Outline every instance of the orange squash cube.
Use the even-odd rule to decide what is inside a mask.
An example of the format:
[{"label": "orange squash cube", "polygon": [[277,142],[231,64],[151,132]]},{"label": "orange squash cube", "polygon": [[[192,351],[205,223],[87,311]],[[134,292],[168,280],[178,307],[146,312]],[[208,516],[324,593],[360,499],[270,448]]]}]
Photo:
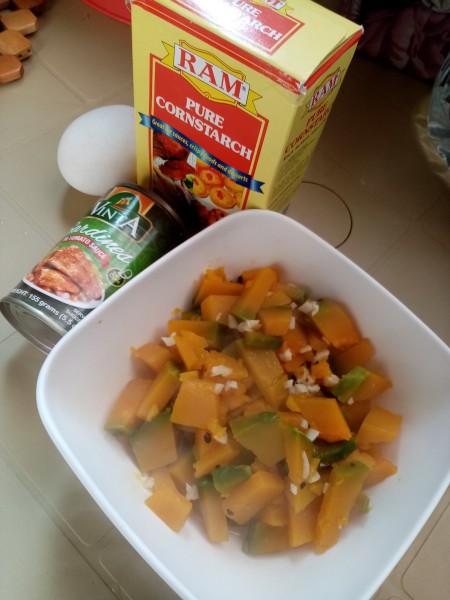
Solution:
[{"label": "orange squash cube", "polygon": [[191,502],[173,486],[161,486],[145,501],[146,505],[168,526],[175,532],[179,532],[183,527],[192,510],[193,506]]},{"label": "orange squash cube", "polygon": [[290,410],[301,413],[308,422],[310,426],[319,431],[319,437],[327,441],[331,442],[350,439],[351,435],[350,429],[335,398],[316,396],[318,397],[295,395],[290,395],[287,401],[287,405]]},{"label": "orange squash cube", "polygon": [[138,408],[143,398],[148,391],[153,382],[152,379],[135,378],[127,382],[113,406],[105,422],[105,429],[109,431],[128,434],[132,433],[141,422],[141,420],[137,414]]},{"label": "orange squash cube", "polygon": [[402,416],[392,412],[379,406],[372,406],[369,412],[363,421],[356,436],[356,442],[359,447],[365,447],[379,443],[390,442],[396,439],[400,430],[402,422]]},{"label": "orange squash cube", "polygon": [[231,312],[234,316],[243,320],[251,319],[255,319],[272,285],[277,281],[278,275],[274,269],[269,267],[263,267],[257,271],[255,277],[251,281],[249,285],[245,286],[241,294],[232,308]]},{"label": "orange squash cube", "polygon": [[252,474],[250,478],[237,487],[233,489],[228,497],[224,499],[223,504],[226,515],[232,520],[239,524],[243,524],[248,522],[262,510],[265,506],[273,501],[278,496],[283,493],[284,487],[284,481],[279,475],[266,471],[258,471]]},{"label": "orange squash cube", "polygon": [[316,495],[313,499],[303,510],[296,512],[291,507],[288,512],[288,533],[289,545],[292,547],[298,547],[304,545],[313,541],[315,529],[320,508],[321,502],[320,498]]},{"label": "orange squash cube", "polygon": [[371,359],[374,353],[374,347],[370,340],[366,338],[363,338],[353,346],[334,356],[332,360],[332,367],[334,372],[338,375],[342,375],[346,373],[356,366],[363,366]]},{"label": "orange squash cube", "polygon": [[132,347],[131,350],[133,356],[146,364],[155,374],[160,372],[165,364],[171,359],[172,355],[168,348],[154,342],[149,342],[137,348]]},{"label": "orange squash cube", "polygon": [[172,414],[172,422],[184,426],[210,430],[219,424],[220,414],[219,397],[215,390],[215,383],[210,381],[199,379],[193,379],[182,382],[174,402]]},{"label": "orange squash cube", "polygon": [[174,336],[176,347],[183,362],[185,367],[188,371],[201,369],[208,355],[206,348],[208,344],[207,339],[191,331],[180,331]]},{"label": "orange squash cube", "polygon": [[334,545],[339,540],[341,528],[347,524],[350,513],[361,492],[362,486],[370,470],[367,465],[356,461],[336,463],[331,472],[327,490],[324,494],[317,519],[313,540],[315,551],[321,554]]},{"label": "orange squash cube", "polygon": [[319,309],[317,313],[311,316],[311,320],[320,332],[335,348],[344,350],[354,345],[360,341],[360,335],[355,323],[347,310],[342,305],[335,301],[330,299],[323,299],[319,301]]}]

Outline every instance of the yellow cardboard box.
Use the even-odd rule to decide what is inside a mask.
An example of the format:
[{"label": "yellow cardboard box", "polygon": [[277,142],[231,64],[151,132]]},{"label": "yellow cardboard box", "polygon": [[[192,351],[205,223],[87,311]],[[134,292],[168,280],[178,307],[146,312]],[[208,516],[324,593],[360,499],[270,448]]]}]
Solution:
[{"label": "yellow cardboard box", "polygon": [[265,208],[283,212],[301,181],[351,60],[362,31],[359,26],[309,0],[133,0],[132,7],[134,102],[137,115],[137,165],[138,183],[154,189],[175,205],[188,208],[190,214],[203,227],[233,211],[250,208]]}]

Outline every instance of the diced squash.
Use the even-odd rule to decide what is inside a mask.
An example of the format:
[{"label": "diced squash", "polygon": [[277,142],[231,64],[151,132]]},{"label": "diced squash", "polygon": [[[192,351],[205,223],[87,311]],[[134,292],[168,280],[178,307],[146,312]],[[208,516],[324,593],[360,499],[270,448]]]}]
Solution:
[{"label": "diced squash", "polygon": [[297,324],[294,328],[287,331],[284,337],[284,342],[281,351],[283,352],[288,349],[289,349],[292,354],[295,355],[303,351],[309,343],[306,331]]},{"label": "diced squash", "polygon": [[319,308],[315,315],[311,315],[311,320],[320,332],[335,348],[344,350],[354,345],[360,341],[360,337],[359,332],[353,319],[347,309],[337,302],[331,299],[322,299],[318,301]]},{"label": "diced squash", "polygon": [[328,378],[330,378],[333,374],[329,364],[328,360],[320,360],[317,362],[312,364],[310,368],[310,372],[312,377],[316,380],[318,380],[322,382],[326,382]]},{"label": "diced squash", "polygon": [[289,542],[287,525],[283,526],[274,526],[259,520],[256,520],[250,524],[243,546],[243,551],[249,555],[262,555],[280,552],[290,549]]},{"label": "diced squash", "polygon": [[185,367],[188,371],[195,370],[201,370],[208,355],[206,348],[208,344],[207,339],[191,331],[184,330],[175,334],[174,338],[177,349]]},{"label": "diced squash", "polygon": [[295,283],[285,283],[278,280],[272,287],[273,293],[281,291],[287,295],[294,302],[299,306],[303,304],[307,299],[307,293],[304,287]]},{"label": "diced squash", "polygon": [[105,429],[112,432],[130,434],[134,431],[141,422],[141,419],[137,416],[137,411],[142,399],[149,389],[153,382],[152,379],[135,378],[128,381],[113,406],[105,422]]},{"label": "diced squash", "polygon": [[175,432],[170,419],[170,409],[167,409],[160,413],[150,421],[145,421],[130,438],[131,446],[139,468],[141,472],[146,473],[159,468],[170,464],[177,460],[177,452]]},{"label": "diced squash", "polygon": [[263,332],[267,335],[274,336],[285,336],[290,327],[292,316],[292,308],[289,306],[272,306],[274,307],[261,308],[258,313],[258,316],[261,322]]},{"label": "diced squash", "polygon": [[347,524],[351,510],[360,494],[364,481],[370,470],[368,466],[360,462],[353,461],[338,463],[332,468],[327,488],[324,494],[316,524],[313,543],[316,553],[322,553],[334,545],[339,540],[341,528]]},{"label": "diced squash", "polygon": [[140,403],[137,414],[142,419],[150,420],[165,408],[177,391],[180,385],[179,375],[180,371],[179,367],[172,361],[168,361],[157,375]]},{"label": "diced squash", "polygon": [[202,337],[206,338],[209,347],[214,348],[219,348],[222,330],[222,327],[220,323],[212,321],[195,320],[185,319],[171,319],[168,323],[168,331],[169,335],[185,331],[190,331]]},{"label": "diced squash", "polygon": [[361,425],[356,436],[356,441],[359,447],[365,447],[379,443],[390,442],[396,439],[400,430],[402,423],[402,416],[392,412],[379,406],[373,405]]},{"label": "diced squash", "polygon": [[347,402],[340,405],[340,407],[345,419],[351,430],[351,431],[356,433],[359,429],[362,422],[370,410],[371,404],[371,400],[361,400],[361,401],[349,403]]},{"label": "diced squash", "polygon": [[290,395],[287,402],[287,406],[292,410],[301,413],[308,422],[310,426],[319,431],[320,438],[330,442],[350,439],[351,432],[340,409],[339,405],[335,398],[316,396],[318,397],[295,395]]},{"label": "diced squash", "polygon": [[318,331],[313,328],[307,328],[306,332],[308,343],[311,347],[314,352],[320,352],[329,349],[330,345],[329,340],[325,339],[322,333]]},{"label": "diced squash", "polygon": [[137,348],[132,347],[131,350],[133,356],[144,363],[156,374],[161,370],[167,361],[171,359],[172,355],[168,348],[154,342],[149,342]]},{"label": "diced squash", "polygon": [[194,464],[194,470],[196,479],[212,473],[217,466],[230,464],[235,459],[239,456],[240,452],[239,448],[233,440],[229,440],[224,444],[218,444],[208,452],[202,455]]},{"label": "diced squash", "polygon": [[368,370],[364,367],[360,366],[356,366],[342,376],[340,380],[333,390],[334,395],[338,398],[340,402],[347,402],[350,398],[355,401],[369,400],[379,395],[393,385],[388,378]]},{"label": "diced squash", "polygon": [[258,515],[258,520],[269,525],[279,527],[283,527],[287,526],[288,522],[288,506],[286,502],[281,503],[279,502],[277,503],[270,504],[263,508]]},{"label": "diced squash", "polygon": [[228,497],[223,500],[223,504],[226,515],[232,520],[239,524],[243,524],[248,522],[260,512],[265,506],[271,502],[278,496],[283,493],[284,487],[284,481],[279,475],[266,471],[257,471],[247,480],[233,490]]},{"label": "diced squash", "polygon": [[307,357],[305,353],[296,354],[288,360],[285,359],[285,357],[286,355],[280,352],[279,354],[282,359],[284,358],[281,362],[284,370],[287,374],[295,376],[297,379],[301,379],[305,371],[305,365],[307,361]]},{"label": "diced squash", "polygon": [[215,384],[211,381],[199,379],[192,379],[181,383],[179,390],[173,405],[172,422],[183,426],[209,430],[214,435],[217,431],[220,419],[219,397],[215,390]]},{"label": "diced squash", "polygon": [[360,401],[374,398],[393,386],[391,380],[377,373],[369,372],[368,376],[358,389],[353,396],[354,401]]},{"label": "diced squash", "polygon": [[224,353],[212,350],[207,356],[204,364],[205,372],[205,376],[220,381],[222,377],[226,380],[242,381],[248,377],[248,370],[244,365],[242,359],[238,358],[238,359]]},{"label": "diced squash", "polygon": [[201,303],[201,315],[203,320],[208,321],[215,321],[227,326],[228,322],[228,318],[231,309],[239,296],[211,294],[204,299]]},{"label": "diced squash", "polygon": [[277,409],[284,400],[286,400],[288,393],[286,385],[288,378],[281,364],[275,351],[269,349],[257,348],[251,348],[239,341],[237,344],[240,354],[250,374],[259,390],[262,395],[273,408]]},{"label": "diced squash", "polygon": [[292,412],[288,410],[282,410],[277,413],[281,421],[284,426],[289,427],[296,428],[300,430],[304,430],[308,427],[305,419],[300,413],[296,412]]},{"label": "diced squash", "polygon": [[269,467],[274,465],[285,457],[284,432],[282,424],[276,412],[263,412],[252,415],[239,417],[230,421],[230,427],[236,441],[244,447],[254,453],[259,460]]},{"label": "diced squash", "polygon": [[309,543],[313,541],[314,537],[315,528],[320,507],[320,498],[316,495],[313,499],[303,510],[296,512],[290,506],[288,513],[288,533],[289,545],[292,547],[298,547]]},{"label": "diced squash", "polygon": [[292,300],[282,289],[278,289],[270,292],[263,301],[262,308],[265,308],[279,306],[286,306],[291,304]]},{"label": "diced squash", "polygon": [[270,335],[263,333],[259,331],[253,331],[249,332],[245,332],[243,337],[245,345],[253,348],[274,349],[274,350],[278,349],[282,346],[283,340],[281,336]]},{"label": "diced squash", "polygon": [[252,472],[250,466],[246,464],[241,465],[221,465],[215,468],[212,472],[212,478],[214,486],[219,493],[225,495],[230,493],[232,489],[250,477]]},{"label": "diced squash", "polygon": [[211,476],[206,476],[198,480],[197,485],[199,497],[200,511],[202,515],[204,526],[209,540],[214,543],[227,541],[229,536],[227,519],[223,510],[221,494],[215,489]]},{"label": "diced squash", "polygon": [[220,445],[219,441],[215,440],[212,435],[210,431],[200,428],[195,428],[195,434],[193,450],[193,454],[196,460],[197,460],[209,452],[214,448]]},{"label": "diced squash", "polygon": [[245,286],[232,308],[231,312],[234,316],[243,320],[255,319],[272,285],[277,281],[278,275],[274,269],[269,267],[264,267],[259,269],[254,278],[249,285]]},{"label": "diced squash", "polygon": [[364,483],[364,487],[369,487],[377,484],[383,481],[387,478],[397,473],[398,470],[396,465],[383,456],[380,451],[378,446],[375,446],[366,451],[374,459],[374,463],[370,472]]},{"label": "diced squash", "polygon": [[374,353],[374,348],[372,342],[366,338],[362,338],[361,340],[351,347],[334,356],[332,360],[332,367],[334,372],[338,375],[342,375],[346,373],[356,366],[364,366],[372,357]]},{"label": "diced squash", "polygon": [[222,269],[222,273],[220,270],[208,270],[203,277],[193,301],[193,306],[200,306],[203,300],[209,296],[214,295],[224,295],[239,296],[244,288],[242,283],[230,281],[227,280]]},{"label": "diced squash", "polygon": [[195,478],[193,465],[194,459],[193,454],[191,450],[185,450],[184,452],[180,452],[178,458],[168,466],[168,472],[176,485],[178,490],[183,494],[186,490],[186,484],[192,485]]},{"label": "diced squash", "polygon": [[287,466],[289,479],[295,486],[299,486],[303,481],[307,481],[312,474],[311,466],[311,462],[314,452],[314,446],[310,439],[306,437],[306,435],[296,428],[285,428],[285,455]]},{"label": "diced squash", "polygon": [[345,459],[350,456],[353,456],[357,449],[357,445],[354,439],[350,438],[351,439],[329,443],[321,443],[319,442],[315,444],[314,452],[314,456],[319,458],[321,466],[328,466]]},{"label": "diced squash", "polygon": [[193,506],[191,502],[173,486],[161,486],[145,501],[146,505],[168,526],[174,531],[178,532],[182,529],[192,510]]},{"label": "diced squash", "polygon": [[312,502],[322,494],[324,487],[324,483],[320,481],[312,483],[303,483],[297,487],[293,485],[291,481],[287,478],[286,495],[287,499],[291,512],[292,510],[295,514],[302,511]]}]

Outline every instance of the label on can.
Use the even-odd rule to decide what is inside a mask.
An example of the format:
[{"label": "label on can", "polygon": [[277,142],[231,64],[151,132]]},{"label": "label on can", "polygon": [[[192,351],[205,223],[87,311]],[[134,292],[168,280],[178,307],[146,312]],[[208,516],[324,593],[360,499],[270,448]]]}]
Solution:
[{"label": "label on can", "polygon": [[[43,349],[36,334],[36,323],[30,324],[32,314],[40,321],[42,327],[48,326],[62,335],[71,329],[96,307],[141,271],[184,240],[186,236],[175,212],[162,200],[154,194],[136,186],[125,184],[116,186],[96,202],[89,213],[78,221],[70,230],[1,302],[0,307],[4,315],[26,336]],[[25,312],[26,316],[22,320],[17,316]],[[26,329],[34,330],[31,335]],[[12,310],[10,304],[16,305]]]}]

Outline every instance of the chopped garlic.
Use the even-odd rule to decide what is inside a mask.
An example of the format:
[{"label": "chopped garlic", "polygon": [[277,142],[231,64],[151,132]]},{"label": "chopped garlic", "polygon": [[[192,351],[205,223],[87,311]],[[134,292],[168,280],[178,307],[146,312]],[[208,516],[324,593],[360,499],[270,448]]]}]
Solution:
[{"label": "chopped garlic", "polygon": [[288,347],[286,350],[279,355],[281,361],[283,362],[287,362],[291,360],[293,356],[292,353],[292,352]]},{"label": "chopped garlic", "polygon": [[256,330],[260,328],[260,321],[256,319],[254,320],[249,319],[242,322],[237,325],[237,327],[238,331],[243,332],[251,332]]},{"label": "chopped garlic", "polygon": [[152,492],[154,487],[155,482],[155,478],[152,476],[144,474],[142,474],[142,483],[144,488]]},{"label": "chopped garlic", "polygon": [[318,471],[315,471],[308,480],[308,483],[314,483],[320,480],[321,477]]},{"label": "chopped garlic", "polygon": [[225,387],[225,384],[221,383],[216,383],[214,387],[214,391],[217,395],[221,394]]},{"label": "chopped garlic", "polygon": [[298,486],[297,486],[291,482],[290,485],[290,491],[294,496],[298,494],[299,489]]},{"label": "chopped garlic", "polygon": [[306,300],[299,308],[299,310],[304,313],[313,316],[317,313],[319,309],[319,305],[317,301],[313,300]]},{"label": "chopped garlic", "polygon": [[238,382],[234,380],[228,380],[225,384],[225,389],[226,391],[230,389],[238,389]]},{"label": "chopped garlic", "polygon": [[328,359],[330,353],[328,349],[326,349],[317,352],[314,357],[314,362],[316,363],[320,361],[320,360],[324,360]]},{"label": "chopped garlic", "polygon": [[309,428],[309,424],[307,420],[303,418],[302,418],[300,422],[300,426],[304,429],[308,429]]},{"label": "chopped garlic", "polygon": [[306,353],[312,350],[312,347],[310,345],[306,345],[302,347],[299,352],[303,354],[304,353]]},{"label": "chopped garlic", "polygon": [[325,482],[324,485],[323,490],[323,494],[327,494],[326,493],[329,487],[329,483],[327,482]]},{"label": "chopped garlic", "polygon": [[353,397],[351,397],[347,400],[347,404],[351,405],[355,402],[354,401]]},{"label": "chopped garlic", "polygon": [[294,392],[306,394],[308,392],[308,388],[304,383],[297,381],[294,386]]},{"label": "chopped garlic", "polygon": [[309,476],[310,470],[310,466],[308,458],[305,451],[303,449],[301,453],[302,459],[302,476],[303,480],[307,480]]},{"label": "chopped garlic", "polygon": [[186,498],[191,501],[197,500],[199,498],[198,489],[196,485],[191,485],[187,483],[186,484]]},{"label": "chopped garlic", "polygon": [[339,378],[337,375],[333,374],[329,376],[325,378],[324,378],[323,382],[326,387],[334,387],[339,382]]},{"label": "chopped garlic", "polygon": [[174,346],[176,342],[175,341],[175,332],[169,336],[165,336],[161,337],[161,339],[166,346],[171,347],[169,346]]},{"label": "chopped garlic", "polygon": [[316,441],[315,440],[318,436],[320,432],[317,430],[313,428],[309,428],[306,433],[305,435],[312,441]]},{"label": "chopped garlic", "polygon": [[226,366],[227,365],[213,365],[211,369],[211,376],[222,376],[227,377],[232,374],[232,370],[231,368]]},{"label": "chopped garlic", "polygon": [[292,316],[291,317],[289,327],[290,330],[294,330],[296,326],[296,319],[294,315]]},{"label": "chopped garlic", "polygon": [[221,435],[218,434],[213,436],[213,439],[218,442],[218,443],[223,445],[227,443],[228,439],[227,432],[225,429],[225,432],[220,434]]},{"label": "chopped garlic", "polygon": [[309,393],[316,393],[320,391],[320,386],[317,384],[311,384],[307,386],[307,389]]}]

